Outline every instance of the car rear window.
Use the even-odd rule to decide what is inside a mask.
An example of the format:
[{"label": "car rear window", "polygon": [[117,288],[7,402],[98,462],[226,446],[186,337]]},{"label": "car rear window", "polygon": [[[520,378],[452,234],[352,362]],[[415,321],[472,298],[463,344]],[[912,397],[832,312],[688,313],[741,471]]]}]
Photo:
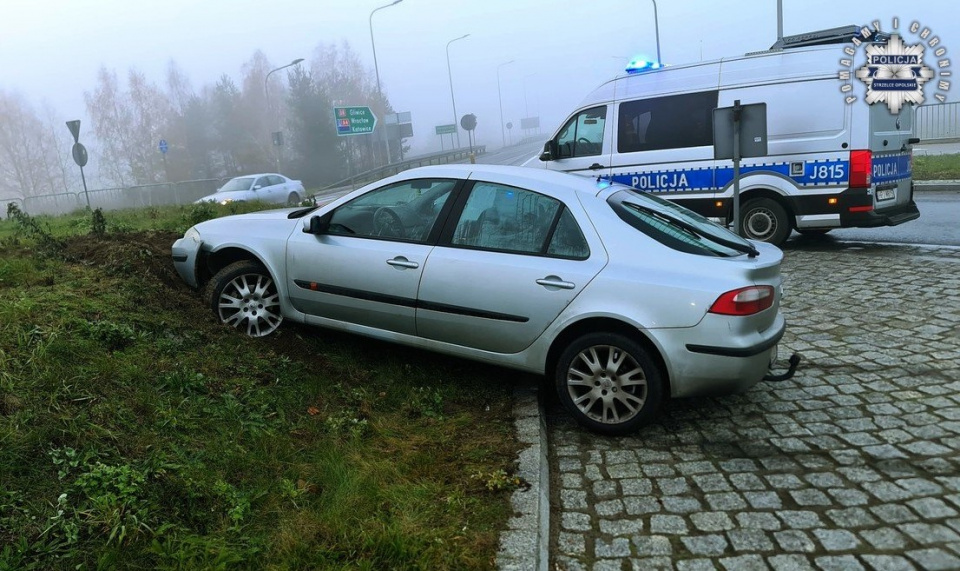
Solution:
[{"label": "car rear window", "polygon": [[723,257],[733,257],[745,254],[756,255],[756,249],[748,241],[719,225],[682,206],[645,193],[641,193],[629,187],[624,187],[621,191],[615,193],[609,197],[607,201],[621,219],[631,226],[670,248],[693,254]]}]

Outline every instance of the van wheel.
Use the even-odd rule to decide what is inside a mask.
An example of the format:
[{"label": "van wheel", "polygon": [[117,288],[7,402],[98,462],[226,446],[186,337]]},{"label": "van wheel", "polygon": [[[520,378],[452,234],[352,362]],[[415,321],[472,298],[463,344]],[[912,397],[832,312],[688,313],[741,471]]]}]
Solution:
[{"label": "van wheel", "polygon": [[581,337],[569,345],[559,358],[555,372],[556,389],[560,400],[578,423],[596,432],[611,435],[621,435],[631,433],[654,417],[662,399],[662,383],[659,369],[643,347],[631,339],[620,334],[592,333]]},{"label": "van wheel", "polygon": [[771,243],[778,246],[784,242],[790,234],[791,228],[786,211],[782,205],[774,200],[767,198],[757,198],[746,202],[742,208],[740,224],[741,236],[751,239]]}]

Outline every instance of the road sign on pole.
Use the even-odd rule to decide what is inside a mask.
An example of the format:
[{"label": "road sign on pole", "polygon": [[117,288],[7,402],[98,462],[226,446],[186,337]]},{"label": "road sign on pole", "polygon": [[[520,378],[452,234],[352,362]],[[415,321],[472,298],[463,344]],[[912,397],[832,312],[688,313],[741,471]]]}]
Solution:
[{"label": "road sign on pole", "polygon": [[79,138],[80,120],[73,120],[65,122],[68,128],[75,139],[75,143],[72,148],[72,154],[75,161],[80,168],[81,177],[84,189],[88,211],[91,208],[89,196],[83,168],[87,163],[88,159],[88,155],[84,146],[79,143]]},{"label": "road sign on pole", "polygon": [[72,120],[65,123],[73,136],[76,144],[78,142],[79,136],[79,132],[81,121],[79,120]]},{"label": "road sign on pole", "polygon": [[166,140],[162,138],[159,142],[158,147],[161,153],[166,154],[168,150],[168,144]]},{"label": "road sign on pole", "polygon": [[344,136],[369,134],[374,132],[377,122],[377,118],[370,108],[365,106],[354,106],[352,107],[334,107],[334,113],[338,136]]},{"label": "road sign on pole", "polygon": [[88,155],[87,151],[83,145],[79,143],[75,143],[72,148],[72,155],[75,162],[78,166],[83,167],[87,165],[88,159]]}]

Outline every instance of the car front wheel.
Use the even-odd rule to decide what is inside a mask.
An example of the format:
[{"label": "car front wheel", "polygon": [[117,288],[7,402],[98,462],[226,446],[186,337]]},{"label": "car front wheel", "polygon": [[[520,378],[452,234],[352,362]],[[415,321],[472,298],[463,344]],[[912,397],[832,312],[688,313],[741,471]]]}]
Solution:
[{"label": "car front wheel", "polygon": [[213,312],[221,322],[232,326],[252,337],[260,337],[268,335],[278,328],[283,318],[280,310],[279,295],[275,284],[268,271],[259,263],[252,261],[241,261],[232,264],[219,271],[211,280],[207,287],[207,296],[210,300]]},{"label": "car front wheel", "polygon": [[560,400],[580,424],[596,432],[612,435],[621,435],[631,433],[654,417],[662,399],[662,384],[660,371],[645,349],[632,339],[619,334],[593,333],[581,337],[569,345],[559,359],[555,373],[556,387]]}]

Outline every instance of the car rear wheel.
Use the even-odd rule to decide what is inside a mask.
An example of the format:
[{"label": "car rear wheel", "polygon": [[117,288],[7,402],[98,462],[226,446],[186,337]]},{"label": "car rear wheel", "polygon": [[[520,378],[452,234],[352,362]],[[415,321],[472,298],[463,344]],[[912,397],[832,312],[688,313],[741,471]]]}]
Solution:
[{"label": "car rear wheel", "polygon": [[240,261],[227,266],[213,277],[207,287],[207,295],[210,300],[213,312],[221,322],[232,326],[252,337],[260,337],[268,335],[278,328],[283,318],[280,310],[279,295],[275,284],[268,271],[259,263],[252,261]]},{"label": "car rear wheel", "polygon": [[741,236],[755,240],[780,245],[787,239],[791,230],[791,226],[785,209],[781,204],[769,198],[757,198],[746,202],[742,208],[740,221],[741,231]]},{"label": "car rear wheel", "polygon": [[593,333],[581,337],[569,345],[559,358],[555,374],[556,389],[560,400],[579,424],[597,432],[612,435],[628,434],[654,418],[662,399],[662,383],[659,369],[643,347],[628,337],[619,334]]},{"label": "car rear wheel", "polygon": [[288,197],[287,202],[289,206],[298,206],[301,202],[299,195],[295,192],[291,192]]}]

